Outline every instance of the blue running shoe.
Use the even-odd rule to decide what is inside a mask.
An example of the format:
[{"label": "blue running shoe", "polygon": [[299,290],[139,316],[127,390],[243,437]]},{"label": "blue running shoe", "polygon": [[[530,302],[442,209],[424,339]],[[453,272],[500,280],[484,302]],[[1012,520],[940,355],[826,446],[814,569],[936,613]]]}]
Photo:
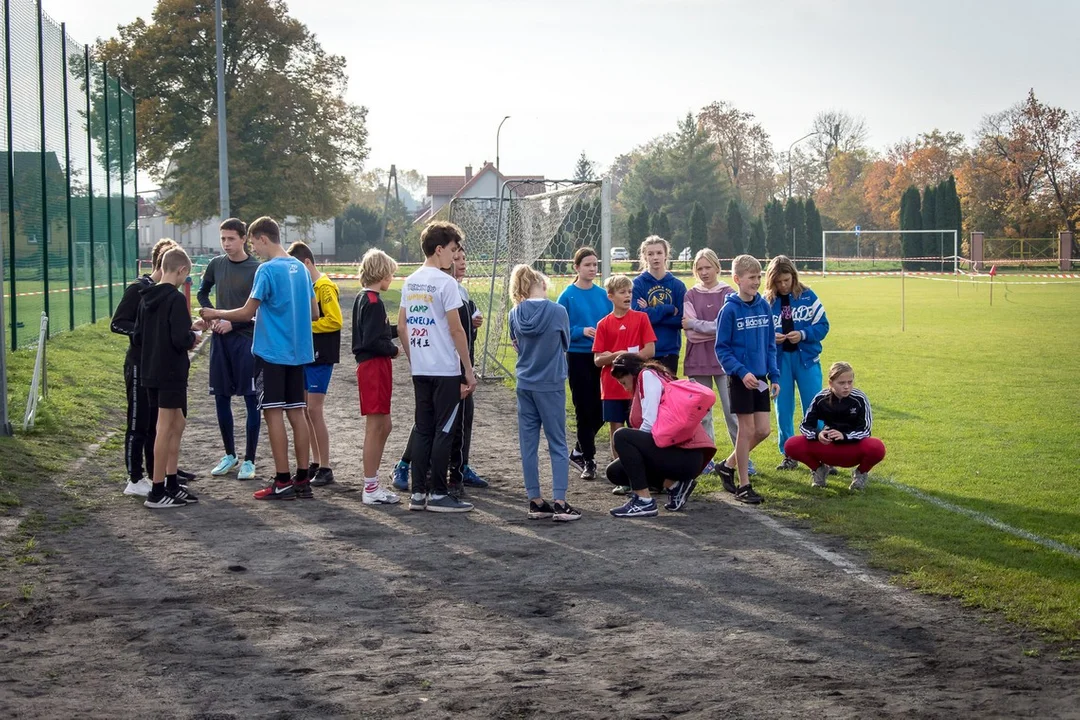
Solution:
[{"label": "blue running shoe", "polygon": [[476,488],[486,488],[490,485],[486,480],[480,477],[470,466],[466,465],[464,468],[463,477],[463,485]]},{"label": "blue running shoe", "polygon": [[700,474],[703,475],[707,475],[714,474],[716,470],[715,461],[710,461],[705,467]]},{"label": "blue running shoe", "polygon": [[748,464],[748,476],[753,476],[757,475],[756,468],[751,458]]},{"label": "blue running shoe", "polygon": [[393,477],[392,484],[394,488],[400,491],[409,491],[409,464],[400,460],[395,466],[393,470]]},{"label": "blue running shoe", "polygon": [[615,517],[623,517],[627,518],[640,517],[652,517],[658,515],[658,508],[655,500],[651,498],[647,500],[642,499],[637,494],[632,494],[629,501],[621,507],[612,509],[609,513]]},{"label": "blue running shoe", "polygon": [[234,455],[228,454],[227,453],[211,471],[211,475],[216,476],[223,476],[233,469],[239,462],[238,458]]}]

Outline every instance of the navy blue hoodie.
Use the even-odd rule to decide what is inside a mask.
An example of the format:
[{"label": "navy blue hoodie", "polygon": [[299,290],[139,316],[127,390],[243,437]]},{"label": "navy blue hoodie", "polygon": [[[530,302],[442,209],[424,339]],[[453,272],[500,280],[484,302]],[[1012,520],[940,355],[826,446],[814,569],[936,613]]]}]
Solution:
[{"label": "navy blue hoodie", "polygon": [[760,378],[768,377],[773,382],[779,382],[773,315],[769,304],[759,293],[749,302],[742,300],[738,293],[731,293],[727,298],[718,318],[715,347],[717,355],[725,374],[742,378],[748,372]]},{"label": "navy blue hoodie", "polygon": [[[682,333],[682,311],[686,289],[685,284],[669,272],[662,278],[658,280],[646,270],[633,280],[632,309],[645,312],[648,316],[657,339],[655,347],[655,358],[679,354],[681,349]],[[648,307],[643,309],[638,304],[638,299],[644,299]]]},{"label": "navy blue hoodie", "polygon": [[509,315],[510,335],[518,354],[516,366],[517,388],[524,390],[547,392],[563,389],[567,376],[567,362],[565,354],[569,348],[570,330],[568,315],[564,307],[547,299],[527,299],[512,309]]}]

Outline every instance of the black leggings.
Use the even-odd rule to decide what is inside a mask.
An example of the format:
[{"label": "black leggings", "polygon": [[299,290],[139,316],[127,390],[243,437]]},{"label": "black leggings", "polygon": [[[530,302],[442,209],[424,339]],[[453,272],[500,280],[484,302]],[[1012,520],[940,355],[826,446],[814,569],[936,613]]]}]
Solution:
[{"label": "black leggings", "polygon": [[567,352],[568,377],[575,413],[577,432],[577,445],[586,460],[594,460],[596,451],[595,437],[604,424],[603,419],[601,396],[601,369],[595,365],[593,353]]},{"label": "black leggings", "polygon": [[647,489],[662,490],[664,480],[682,481],[697,477],[704,465],[702,450],[676,447],[657,447],[650,433],[626,427],[617,430],[613,437],[614,448],[619,458],[606,467],[607,479],[614,485],[629,486],[635,491]]}]

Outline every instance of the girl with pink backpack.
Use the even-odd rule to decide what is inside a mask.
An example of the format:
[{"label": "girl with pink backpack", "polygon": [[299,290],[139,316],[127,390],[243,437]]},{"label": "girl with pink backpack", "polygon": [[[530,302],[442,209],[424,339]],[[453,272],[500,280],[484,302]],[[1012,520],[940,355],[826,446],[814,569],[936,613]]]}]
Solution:
[{"label": "girl with pink backpack", "polygon": [[611,440],[619,458],[607,467],[607,477],[611,484],[628,486],[633,490],[626,504],[609,512],[616,517],[651,517],[659,514],[654,492],[667,492],[669,497],[664,509],[675,512],[683,508],[696,486],[698,476],[716,453],[715,445],[701,425],[702,416],[711,410],[715,397],[710,390],[688,381],[677,381],[664,366],[632,353],[623,353],[612,363],[612,376],[632,395],[629,425],[617,430]]}]

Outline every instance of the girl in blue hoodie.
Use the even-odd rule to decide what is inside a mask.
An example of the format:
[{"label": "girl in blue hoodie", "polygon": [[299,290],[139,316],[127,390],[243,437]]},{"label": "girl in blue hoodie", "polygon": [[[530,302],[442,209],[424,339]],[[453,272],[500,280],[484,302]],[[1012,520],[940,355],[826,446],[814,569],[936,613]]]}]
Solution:
[{"label": "girl in blue hoodie", "polygon": [[[563,522],[580,519],[580,512],[570,506],[566,500],[569,471],[569,456],[565,433],[567,364],[566,353],[570,344],[570,328],[568,316],[564,307],[547,299],[548,279],[528,265],[517,265],[510,275],[510,289],[514,306],[509,315],[510,336],[517,353],[516,367],[519,444],[524,481],[529,500],[528,518],[533,519],[552,519]],[[545,433],[549,448],[552,476],[553,503],[549,504],[541,495],[538,460],[539,436],[542,427]]]},{"label": "girl in blue hoodie", "polygon": [[640,259],[643,271],[633,282],[632,308],[646,313],[657,339],[653,359],[665,366],[673,376],[677,376],[681,345],[683,309],[686,290],[685,284],[668,271],[667,265],[670,254],[670,245],[665,239],[656,235],[650,235],[640,245]]},{"label": "girl in blue hoodie", "polygon": [[795,388],[797,384],[804,417],[815,396],[821,391],[823,378],[820,362],[822,342],[829,330],[829,323],[823,306],[814,292],[800,282],[794,263],[787,256],[779,255],[772,259],[766,272],[764,297],[770,303],[775,331],[777,363],[780,373],[780,391],[775,402],[779,436],[779,448],[783,459],[777,470],[795,470],[800,463],[785,454],[785,442],[794,435]]}]

